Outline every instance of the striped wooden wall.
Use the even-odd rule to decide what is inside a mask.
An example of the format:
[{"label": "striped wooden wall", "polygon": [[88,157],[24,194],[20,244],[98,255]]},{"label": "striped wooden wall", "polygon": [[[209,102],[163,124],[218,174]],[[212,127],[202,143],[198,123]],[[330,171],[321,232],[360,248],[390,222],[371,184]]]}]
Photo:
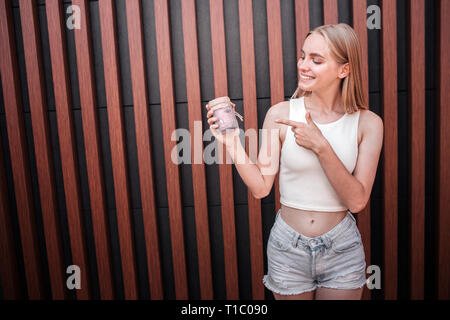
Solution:
[{"label": "striped wooden wall", "polygon": [[[118,1],[0,0],[0,54],[1,92],[0,101],[0,294],[3,299],[272,299],[272,295],[263,287],[262,278],[267,269],[266,246],[275,213],[280,206],[277,179],[270,195],[262,200],[252,198],[232,164],[207,164],[191,151],[192,165],[176,164],[170,160],[177,143],[171,134],[179,127],[190,131],[192,151],[211,146],[201,136],[207,130],[205,103],[217,96],[229,95],[245,118],[242,130],[261,128],[267,108],[290,97],[296,85],[296,63],[306,32],[320,24],[344,22],[352,25],[360,38],[364,64],[363,79],[371,109],[384,119],[384,146],[371,198],[366,208],[355,216],[364,241],[367,266],[380,265],[382,280],[380,290],[365,289],[363,299],[400,299],[449,298],[450,277],[449,186],[450,177],[449,154],[450,115],[444,103],[450,100],[450,71],[449,1],[399,0],[338,1],[278,0],[188,0]],[[381,30],[368,30],[366,23],[368,5],[379,5],[383,22]],[[82,272],[81,290],[66,289],[67,266],[77,264]],[[80,29],[67,29],[68,8],[72,3],[80,9]],[[225,159],[225,150],[218,148],[218,159]]]}]

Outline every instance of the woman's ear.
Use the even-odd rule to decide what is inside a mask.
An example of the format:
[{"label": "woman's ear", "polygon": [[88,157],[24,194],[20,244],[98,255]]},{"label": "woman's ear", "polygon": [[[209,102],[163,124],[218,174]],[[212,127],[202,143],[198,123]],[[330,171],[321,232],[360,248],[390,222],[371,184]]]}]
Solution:
[{"label": "woman's ear", "polygon": [[350,67],[348,62],[346,63],[342,66],[340,68],[338,77],[342,79],[347,77],[349,75],[350,71]]}]

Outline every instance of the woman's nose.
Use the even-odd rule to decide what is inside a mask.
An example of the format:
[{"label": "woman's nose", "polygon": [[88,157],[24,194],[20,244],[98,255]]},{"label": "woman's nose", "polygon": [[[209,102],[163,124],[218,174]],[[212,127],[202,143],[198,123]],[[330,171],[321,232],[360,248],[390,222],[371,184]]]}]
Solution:
[{"label": "woman's nose", "polygon": [[297,65],[298,69],[303,71],[307,71],[307,68],[306,59],[299,59]]}]

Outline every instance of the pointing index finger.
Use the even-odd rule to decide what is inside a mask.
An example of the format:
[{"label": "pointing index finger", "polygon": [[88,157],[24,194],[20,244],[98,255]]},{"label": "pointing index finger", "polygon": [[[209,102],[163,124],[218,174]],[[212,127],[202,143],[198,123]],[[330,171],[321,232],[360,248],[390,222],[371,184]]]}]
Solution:
[{"label": "pointing index finger", "polygon": [[297,127],[299,123],[291,120],[285,119],[276,119],[275,122],[277,123],[284,124],[290,126]]}]

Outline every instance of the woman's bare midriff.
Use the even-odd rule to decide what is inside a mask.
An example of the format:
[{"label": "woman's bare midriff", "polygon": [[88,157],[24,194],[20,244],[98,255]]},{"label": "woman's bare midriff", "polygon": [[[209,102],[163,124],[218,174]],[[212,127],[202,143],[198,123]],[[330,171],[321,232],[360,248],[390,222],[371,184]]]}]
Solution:
[{"label": "woman's bare midriff", "polygon": [[303,210],[286,206],[281,203],[281,217],[288,225],[301,234],[308,237],[316,237],[322,235],[330,230],[345,218],[347,211],[332,212],[312,211]]}]

